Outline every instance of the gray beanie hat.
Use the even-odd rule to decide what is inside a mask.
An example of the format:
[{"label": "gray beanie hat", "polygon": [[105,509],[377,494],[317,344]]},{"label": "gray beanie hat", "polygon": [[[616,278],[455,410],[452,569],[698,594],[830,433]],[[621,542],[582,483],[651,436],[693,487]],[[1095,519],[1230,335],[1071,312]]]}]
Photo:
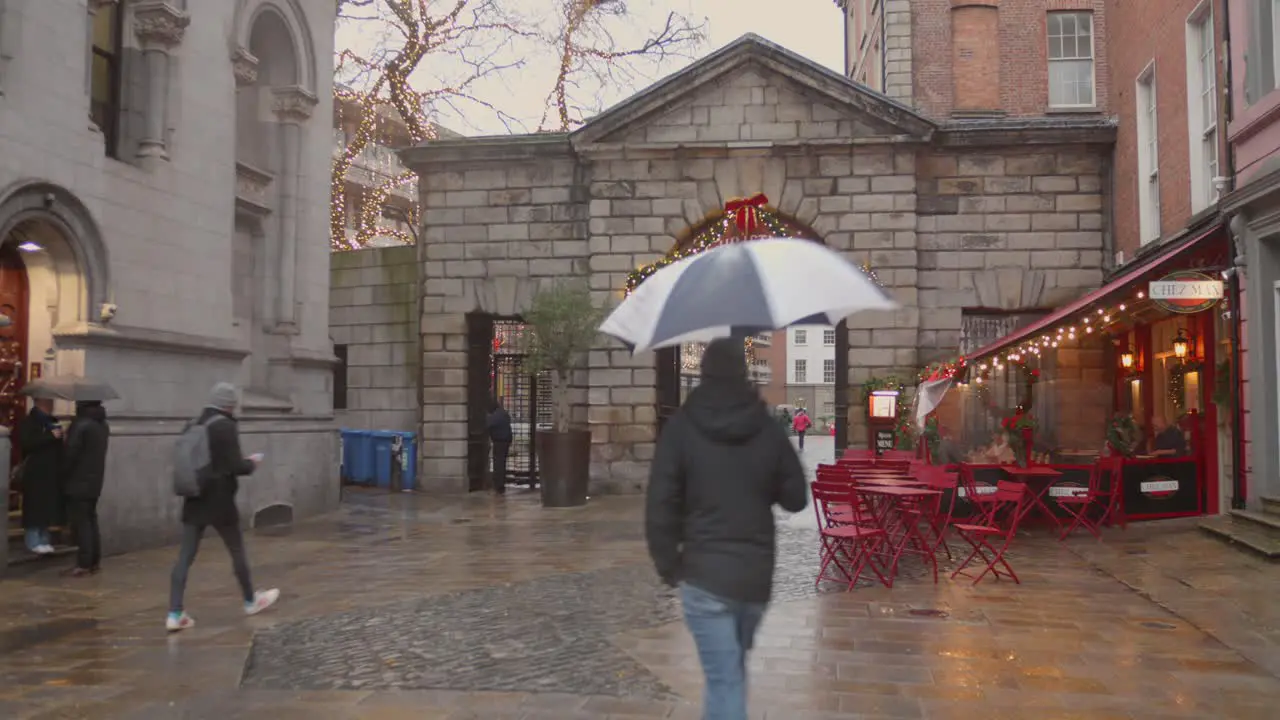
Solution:
[{"label": "gray beanie hat", "polygon": [[209,403],[210,407],[222,409],[235,408],[238,404],[239,396],[237,388],[233,384],[225,382],[219,382],[214,385],[210,393],[210,398]]}]

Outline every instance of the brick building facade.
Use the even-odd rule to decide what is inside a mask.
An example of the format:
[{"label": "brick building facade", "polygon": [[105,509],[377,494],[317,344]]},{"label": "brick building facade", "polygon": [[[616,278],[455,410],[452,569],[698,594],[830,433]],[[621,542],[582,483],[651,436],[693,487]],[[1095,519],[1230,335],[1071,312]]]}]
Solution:
[{"label": "brick building facade", "polygon": [[[778,212],[799,222],[858,264],[868,261],[903,308],[893,313],[856,315],[847,321],[847,387],[888,374],[910,375],[924,363],[955,353],[966,307],[1009,312],[1052,307],[1101,283],[1110,241],[1105,230],[1103,189],[1114,130],[1108,121],[1073,116],[1047,121],[949,121],[926,116],[754,36],[746,36],[601,115],[573,133],[438,141],[404,151],[403,159],[420,174],[425,226],[420,253],[425,292],[422,302],[423,389],[421,474],[426,488],[457,490],[468,487],[468,383],[484,382],[470,358],[487,340],[470,336],[471,317],[517,317],[541,284],[573,274],[586,275],[601,302],[619,300],[629,271],[660,258],[734,197],[764,192]],[[656,434],[655,407],[658,379],[653,353],[633,357],[617,344],[603,340],[574,379],[574,416],[593,430],[592,491],[632,491],[644,486]],[[844,439],[857,445],[865,441],[858,398],[846,398],[854,407],[843,420]]]}]

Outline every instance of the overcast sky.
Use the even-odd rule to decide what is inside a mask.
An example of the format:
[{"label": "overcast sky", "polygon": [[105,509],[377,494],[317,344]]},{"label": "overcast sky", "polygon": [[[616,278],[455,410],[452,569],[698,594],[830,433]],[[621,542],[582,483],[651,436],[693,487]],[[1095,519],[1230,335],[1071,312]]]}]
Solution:
[{"label": "overcast sky", "polygon": [[[656,23],[670,10],[682,11],[697,20],[707,18],[708,41],[699,54],[707,54],[747,33],[755,33],[839,72],[843,61],[843,34],[841,13],[833,0],[633,0],[631,7],[636,21]],[[486,81],[475,89],[476,95],[499,106],[507,114],[517,118],[517,123],[504,122],[493,112],[477,106],[458,106],[458,110],[445,110],[439,119],[444,124],[468,135],[535,130],[556,70],[556,59],[548,55],[529,57],[521,71]],[[636,77],[632,86],[605,88],[602,95],[607,105],[614,103],[688,64],[689,60],[675,60],[650,77]],[[361,51],[374,42],[370,28],[348,25],[338,29],[337,42],[339,48],[348,47]],[[415,82],[437,83],[431,76],[415,77]],[[629,42],[625,34],[619,34],[619,44]],[[634,39],[638,42],[643,36],[636,32]]]}]

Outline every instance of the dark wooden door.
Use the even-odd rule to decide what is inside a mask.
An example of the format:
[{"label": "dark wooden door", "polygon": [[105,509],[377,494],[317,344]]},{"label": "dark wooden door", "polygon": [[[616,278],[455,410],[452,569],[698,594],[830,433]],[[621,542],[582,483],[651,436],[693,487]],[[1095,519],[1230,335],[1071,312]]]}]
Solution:
[{"label": "dark wooden door", "polygon": [[493,334],[494,322],[492,316],[477,313],[467,315],[467,464],[468,490],[472,492],[485,490],[489,457],[489,446],[487,428],[487,417],[492,379]]},{"label": "dark wooden door", "polygon": [[667,420],[677,412],[681,403],[681,375],[680,371],[681,357],[681,347],[663,348],[655,351],[656,373],[656,406],[657,429],[660,434]]},{"label": "dark wooden door", "polygon": [[[10,244],[0,248],[0,312],[10,320],[4,327],[0,327],[0,423],[14,431],[25,414],[25,400],[19,393],[25,383],[26,375],[29,288],[24,263],[18,250]],[[16,501],[20,488],[10,488],[9,509],[17,509]],[[16,436],[13,443],[11,461],[15,464],[21,460]]]}]

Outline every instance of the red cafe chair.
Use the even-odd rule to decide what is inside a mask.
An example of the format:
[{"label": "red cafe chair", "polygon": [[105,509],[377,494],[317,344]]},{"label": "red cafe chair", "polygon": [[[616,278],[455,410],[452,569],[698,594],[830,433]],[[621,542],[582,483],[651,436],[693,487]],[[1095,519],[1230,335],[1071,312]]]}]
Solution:
[{"label": "red cafe chair", "polygon": [[[1091,469],[1087,488],[1074,494],[1056,498],[1057,502],[1072,518],[1060,537],[1060,541],[1066,539],[1075,529],[1083,527],[1101,541],[1101,527],[1104,523],[1112,521],[1118,514],[1118,502],[1120,495],[1120,483],[1123,458],[1118,455],[1098,459]],[[1123,527],[1123,518],[1119,519]]]},{"label": "red cafe chair", "polygon": [[874,558],[878,555],[886,539],[886,532],[876,524],[869,511],[853,493],[851,486],[837,483],[814,482],[811,487],[813,502],[818,521],[821,545],[821,563],[815,586],[826,580],[846,583],[849,590],[853,590],[863,570],[869,567],[881,582],[888,587],[891,583],[876,565]]},{"label": "red cafe chair", "polygon": [[[1026,486],[1022,483],[1007,481],[999,481],[994,497],[995,503],[989,522],[984,524],[956,523],[952,526],[960,537],[974,549],[952,574],[952,578],[962,574],[970,576],[966,569],[978,559],[985,564],[983,571],[974,578],[973,585],[977,584],[990,572],[998,579],[1006,575],[1020,585],[1017,575],[1004,557],[1014,537],[1028,500]],[[1003,572],[996,567],[1003,567]]]}]

